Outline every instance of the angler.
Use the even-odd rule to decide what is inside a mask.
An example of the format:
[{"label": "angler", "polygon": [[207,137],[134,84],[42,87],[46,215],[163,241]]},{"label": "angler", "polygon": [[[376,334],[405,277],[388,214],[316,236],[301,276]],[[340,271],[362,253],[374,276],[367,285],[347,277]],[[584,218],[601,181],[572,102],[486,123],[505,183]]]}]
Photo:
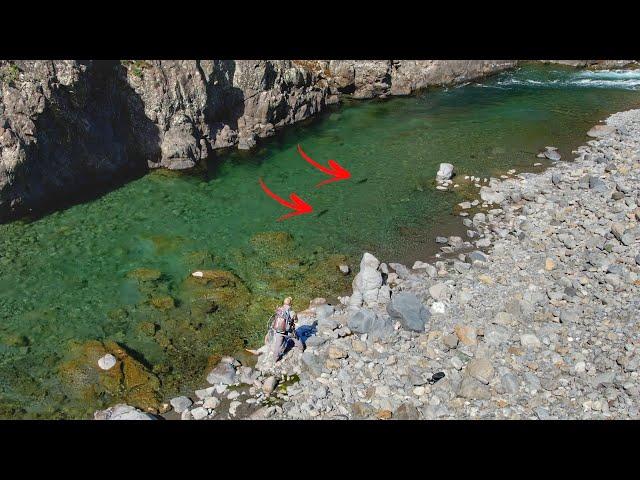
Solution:
[{"label": "angler", "polygon": [[284,299],[283,305],[279,306],[269,320],[269,329],[265,339],[265,344],[267,347],[271,346],[270,350],[273,356],[275,362],[279,361],[285,352],[289,343],[293,343],[294,347],[304,351],[304,345],[297,336],[295,328],[295,322],[297,319],[297,315],[291,308],[292,297],[288,297]]}]

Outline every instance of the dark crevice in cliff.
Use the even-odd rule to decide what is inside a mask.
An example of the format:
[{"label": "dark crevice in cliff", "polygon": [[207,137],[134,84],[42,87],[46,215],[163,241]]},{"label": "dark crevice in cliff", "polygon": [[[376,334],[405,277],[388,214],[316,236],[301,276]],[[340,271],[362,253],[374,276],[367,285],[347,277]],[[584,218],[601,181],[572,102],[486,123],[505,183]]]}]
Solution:
[{"label": "dark crevice in cliff", "polygon": [[[39,161],[20,164],[14,173],[13,196],[19,202],[11,212],[0,212],[0,220],[7,221],[22,216],[37,218],[45,214],[100,197],[114,188],[143,175],[148,171],[147,159],[153,156],[153,145],[159,143],[158,129],[145,115],[141,100],[124,79],[120,62],[99,61],[86,71],[86,76],[71,87],[63,85],[53,85],[51,97],[45,99],[44,111],[35,120],[35,141],[27,145],[27,154]],[[148,142],[141,143],[137,137],[143,132]]]}]

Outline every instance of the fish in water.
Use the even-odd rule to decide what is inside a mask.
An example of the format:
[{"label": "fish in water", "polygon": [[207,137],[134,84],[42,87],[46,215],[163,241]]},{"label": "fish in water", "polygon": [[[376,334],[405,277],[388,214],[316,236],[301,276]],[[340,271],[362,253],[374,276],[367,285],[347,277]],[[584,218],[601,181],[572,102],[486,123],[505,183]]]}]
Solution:
[{"label": "fish in water", "polygon": [[368,181],[368,178],[365,178],[356,182],[357,184],[361,184],[364,183]]},{"label": "fish in water", "polygon": [[323,215],[328,212],[328,209],[325,209],[321,211],[317,214],[317,217],[319,217]]}]

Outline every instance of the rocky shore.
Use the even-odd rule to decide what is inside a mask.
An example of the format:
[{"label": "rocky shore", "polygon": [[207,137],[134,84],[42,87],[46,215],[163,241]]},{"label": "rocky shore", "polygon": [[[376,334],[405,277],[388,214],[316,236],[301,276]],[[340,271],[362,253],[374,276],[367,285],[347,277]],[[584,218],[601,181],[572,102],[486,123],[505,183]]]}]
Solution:
[{"label": "rocky shore", "polygon": [[[365,252],[350,295],[334,306],[319,298],[298,315],[299,325],[311,331],[304,353],[293,348],[277,365],[262,351],[255,366],[242,365],[238,360],[227,356],[206,376],[209,385],[189,396],[173,398],[166,406],[166,418],[205,419],[627,419],[640,417],[640,191],[640,109],[614,114],[588,134],[595,139],[575,151],[574,161],[559,161],[541,174],[510,174],[478,186],[479,200],[459,205],[468,238],[438,238],[443,250],[436,262],[416,262],[412,267],[382,262]],[[155,418],[124,404],[95,414],[99,419]]]}]

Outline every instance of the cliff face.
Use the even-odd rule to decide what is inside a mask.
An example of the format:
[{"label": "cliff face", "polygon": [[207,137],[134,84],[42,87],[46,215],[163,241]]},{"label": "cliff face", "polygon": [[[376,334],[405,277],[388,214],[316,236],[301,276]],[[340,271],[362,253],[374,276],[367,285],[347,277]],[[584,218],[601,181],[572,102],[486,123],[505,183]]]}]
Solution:
[{"label": "cliff face", "polygon": [[124,177],[138,175],[150,168],[184,169],[192,167],[217,149],[236,145],[243,150],[253,148],[257,138],[272,136],[275,129],[310,117],[347,94],[359,99],[409,94],[424,87],[462,82],[516,66],[516,61],[479,60],[461,61],[425,60],[416,61],[402,60],[375,61],[363,60],[293,60],[224,60],[138,61],[0,61],[0,220],[5,220],[57,201],[73,199],[79,192],[113,184]]}]

